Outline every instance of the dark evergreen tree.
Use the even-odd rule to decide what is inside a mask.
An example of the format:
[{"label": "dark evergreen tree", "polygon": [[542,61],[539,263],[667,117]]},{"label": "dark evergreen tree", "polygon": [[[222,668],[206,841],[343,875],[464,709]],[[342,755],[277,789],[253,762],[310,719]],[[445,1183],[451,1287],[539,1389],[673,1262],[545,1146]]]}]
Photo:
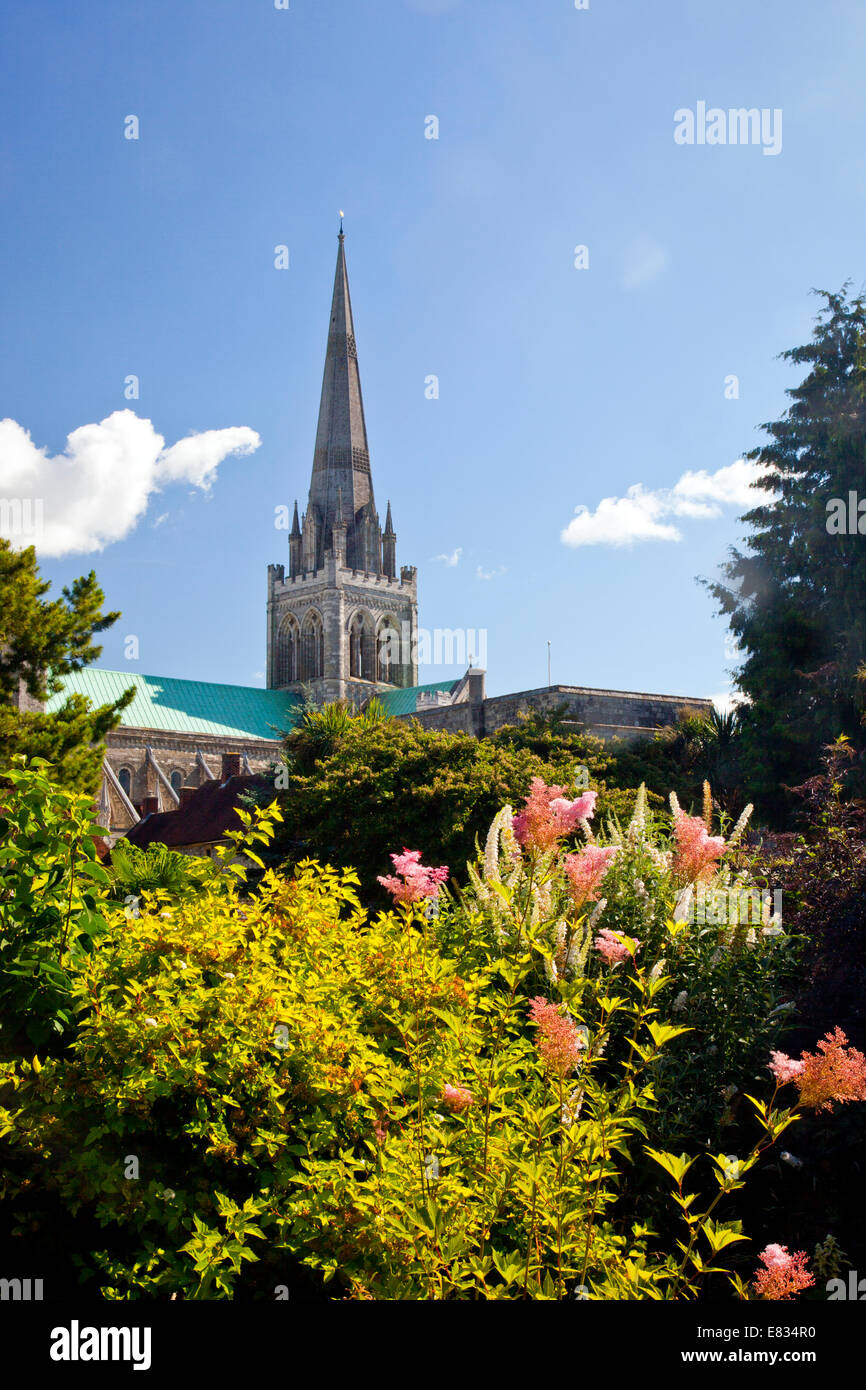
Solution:
[{"label": "dark evergreen tree", "polygon": [[[744,552],[734,549],[723,569],[723,581],[708,583],[746,656],[735,680],[749,702],[743,711],[739,749],[744,783],[766,816],[781,820],[786,806],[785,787],[802,781],[818,768],[821,748],[842,732],[862,742],[862,684],[857,674],[866,658],[866,301],[850,296],[847,284],[839,293],[821,292],[824,300],[811,342],[783,353],[781,358],[810,368],[801,383],[787,392],[792,403],[780,420],[762,426],[769,440],[746,456],[767,469],[755,485],[768,496],[742,519],[752,528]],[[855,530],[848,531],[849,495],[853,493]]]},{"label": "dark evergreen tree", "polygon": [[91,663],[101,654],[102,647],[93,643],[93,636],[111,626],[120,615],[116,612],[102,613],[104,596],[93,572],[77,579],[54,601],[45,600],[51,583],[40,577],[34,547],[15,551],[8,540],[0,538],[0,771],[15,754],[44,757],[52,764],[57,783],[84,791],[95,791],[103,756],[102,741],[106,732],[118,724],[121,712],[134,697],[134,686],[113,704],[94,708],[82,696],[70,696],[57,711],[46,713],[37,707],[62,690],[62,677]]}]

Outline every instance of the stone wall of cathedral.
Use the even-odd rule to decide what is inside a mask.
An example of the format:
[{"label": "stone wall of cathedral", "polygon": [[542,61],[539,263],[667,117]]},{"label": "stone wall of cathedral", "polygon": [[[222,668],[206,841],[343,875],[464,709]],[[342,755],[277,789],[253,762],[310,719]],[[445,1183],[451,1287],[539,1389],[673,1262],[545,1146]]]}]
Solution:
[{"label": "stone wall of cathedral", "polygon": [[545,715],[564,709],[564,719],[600,738],[618,737],[631,741],[651,733],[658,728],[670,725],[686,710],[708,714],[713,702],[704,699],[564,686],[559,685],[420,711],[415,715],[423,727],[451,732],[466,732],[478,737],[491,734],[505,725],[513,725],[533,710]]},{"label": "stone wall of cathedral", "polygon": [[[267,688],[297,690],[307,684],[319,700],[347,699],[361,704],[380,688],[417,685],[417,579],[414,567],[403,567],[399,578],[381,574],[371,574],[342,567],[332,551],[327,553],[325,566],[314,574],[286,577],[284,565],[268,566],[268,615]],[[393,643],[400,659],[387,680],[378,677],[377,643],[385,625],[401,639]],[[372,652],[360,663],[352,657],[353,626],[362,621],[367,629]],[[318,656],[309,637],[322,624],[321,652]],[[297,650],[291,656],[287,650],[291,634]]]}]

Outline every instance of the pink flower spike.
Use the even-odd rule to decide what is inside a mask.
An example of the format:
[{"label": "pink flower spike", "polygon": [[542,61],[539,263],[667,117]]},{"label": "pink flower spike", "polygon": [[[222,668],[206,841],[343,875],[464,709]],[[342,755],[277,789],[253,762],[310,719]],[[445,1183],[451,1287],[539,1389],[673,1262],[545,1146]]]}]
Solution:
[{"label": "pink flower spike", "polygon": [[472,1094],[467,1088],[447,1084],[443,1087],[442,1100],[446,1107],[454,1113],[459,1113],[470,1107],[475,1102]]},{"label": "pink flower spike", "polygon": [[725,851],[726,843],[723,838],[710,836],[703,818],[690,816],[680,810],[675,817],[674,831],[676,844],[672,865],[673,871],[687,883],[708,882],[716,872],[716,862]]},{"label": "pink flower spike", "polygon": [[379,876],[377,881],[391,893],[395,901],[410,904],[438,898],[439,886],[447,880],[449,873],[448,867],[431,868],[420,864],[421,852],[416,850],[411,851],[404,848],[403,853],[390,855],[398,876],[393,875]]},{"label": "pink flower spike", "polygon": [[588,844],[579,853],[566,856],[564,864],[570,891],[575,907],[579,910],[587,901],[596,901],[598,897],[597,890],[619,850],[619,846],[603,848]]},{"label": "pink flower spike", "polygon": [[576,1069],[582,1052],[586,1045],[585,1033],[568,1017],[563,1013],[561,1008],[547,1001],[540,995],[531,1000],[530,1019],[538,1029],[537,1044],[539,1053],[548,1070],[563,1079]]},{"label": "pink flower spike", "polygon": [[790,1300],[794,1294],[813,1286],[816,1280],[806,1268],[807,1256],[803,1251],[790,1254],[786,1246],[770,1243],[759,1256],[765,1267],[757,1272],[753,1285],[758,1297],[767,1300],[783,1301]]},{"label": "pink flower spike", "polygon": [[564,788],[558,785],[547,786],[541,778],[535,777],[531,783],[531,789],[523,808],[513,819],[513,832],[518,842],[523,848],[543,851],[551,849],[561,837],[573,832],[582,820],[590,818],[594,813],[597,796],[596,791],[586,791],[576,800],[570,801],[563,796]]},{"label": "pink flower spike", "polygon": [[778,1051],[772,1051],[769,1068],[779,1084],[787,1084],[803,1073],[805,1066],[804,1062],[794,1060],[785,1054]]},{"label": "pink flower spike", "polygon": [[809,1108],[832,1111],[834,1103],[844,1103],[866,1100],[866,1057],[856,1049],[848,1046],[846,1034],[837,1026],[833,1033],[828,1032],[817,1044],[817,1053],[802,1053],[802,1071],[795,1079],[800,1095],[800,1103]]},{"label": "pink flower spike", "polygon": [[[619,935],[608,929],[602,929],[594,941],[594,946],[608,963],[613,965],[630,958],[632,953]],[[635,942],[635,954],[639,951],[641,946],[641,942]]]}]

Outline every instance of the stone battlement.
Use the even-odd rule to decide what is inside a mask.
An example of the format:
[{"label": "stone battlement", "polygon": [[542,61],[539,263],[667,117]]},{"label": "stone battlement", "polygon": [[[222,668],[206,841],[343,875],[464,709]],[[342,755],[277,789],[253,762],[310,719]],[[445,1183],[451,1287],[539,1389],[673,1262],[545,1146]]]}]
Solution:
[{"label": "stone battlement", "polygon": [[411,567],[411,578],[409,572],[410,567],[404,567],[400,577],[377,574],[362,570],[351,569],[339,565],[331,569],[327,566],[314,571],[303,572],[295,576],[285,576],[283,565],[271,565],[268,570],[272,590],[287,593],[295,592],[300,588],[317,586],[326,588],[332,584],[335,571],[343,586],[356,582],[367,588],[371,587],[392,590],[409,591],[414,594],[417,586],[414,567]]}]

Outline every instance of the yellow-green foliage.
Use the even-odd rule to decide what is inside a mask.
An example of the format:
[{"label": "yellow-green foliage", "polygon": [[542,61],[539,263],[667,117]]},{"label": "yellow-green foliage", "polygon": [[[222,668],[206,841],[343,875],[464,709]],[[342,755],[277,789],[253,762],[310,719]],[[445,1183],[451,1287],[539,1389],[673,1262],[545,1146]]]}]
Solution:
[{"label": "yellow-green foliage", "polygon": [[[100,904],[108,928],[77,962],[74,986],[79,1029],[64,1053],[0,1066],[0,1122],[5,1194],[25,1216],[53,1193],[73,1221],[80,1213],[105,1227],[104,1249],[79,1254],[107,1296],[231,1297],[239,1286],[264,1298],[306,1276],[356,1298],[671,1298],[692,1296],[725,1247],[745,1237],[717,1206],[741,1185],[739,1177],[791,1119],[756,1102],[759,1136],[753,1153],[732,1169],[721,1156],[702,1160],[705,1181],[719,1189],[710,1202],[682,1188],[691,1161],[656,1149],[650,1155],[671,1178],[686,1231],[679,1250],[663,1248],[645,1223],[619,1212],[626,1174],[643,1152],[657,1097],[658,1059],[687,1028],[667,1024],[661,1006],[670,982],[662,957],[676,958],[689,928],[660,919],[654,951],[619,933],[631,956],[616,966],[567,945],[588,932],[581,914],[559,933],[568,893],[558,851],[520,857],[505,819],[498,817],[468,893],[436,915],[426,901],[369,919],[357,902],[355,875],[304,862],[288,882],[268,871],[253,895],[246,892],[244,863],[270,835],[277,810],[252,813],[193,895],[145,894],[138,908]],[[580,1055],[559,1073],[538,1045],[528,997],[544,991],[567,1032],[581,1034]]]}]

